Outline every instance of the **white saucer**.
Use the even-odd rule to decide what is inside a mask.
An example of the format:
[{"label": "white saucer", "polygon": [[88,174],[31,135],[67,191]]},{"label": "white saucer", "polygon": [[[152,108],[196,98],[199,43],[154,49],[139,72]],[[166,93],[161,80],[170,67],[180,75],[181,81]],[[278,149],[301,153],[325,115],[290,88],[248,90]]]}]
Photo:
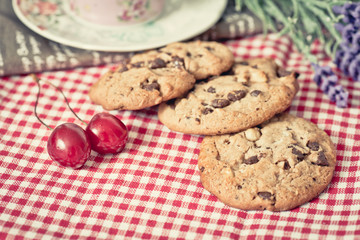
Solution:
[{"label": "white saucer", "polygon": [[166,0],[166,4],[164,12],[154,21],[131,27],[102,27],[81,23],[72,17],[65,8],[65,1],[59,0],[12,0],[14,10],[19,19],[29,28],[40,35],[50,40],[74,47],[84,49],[102,51],[119,51],[119,52],[143,50],[160,47],[172,42],[186,40],[201,34],[215,24],[221,16],[226,6],[227,0]]}]

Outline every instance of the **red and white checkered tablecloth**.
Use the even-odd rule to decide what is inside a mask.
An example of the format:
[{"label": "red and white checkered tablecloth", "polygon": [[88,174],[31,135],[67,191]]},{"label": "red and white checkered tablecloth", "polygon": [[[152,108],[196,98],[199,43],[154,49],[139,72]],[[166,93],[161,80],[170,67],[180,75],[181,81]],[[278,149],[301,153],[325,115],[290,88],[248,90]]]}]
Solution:
[{"label": "red and white checkered tablecloth", "polygon": [[[269,35],[225,42],[237,58],[272,57],[287,69],[300,72],[300,90],[288,111],[313,122],[330,135],[337,148],[337,166],[332,183],[318,198],[296,209],[284,212],[254,211],[243,211],[226,206],[205,190],[200,183],[197,161],[202,136],[183,134],[171,131],[159,122],[156,107],[138,111],[111,111],[126,124],[129,130],[129,140],[124,151],[120,154],[103,156],[93,153],[83,168],[76,170],[61,167],[53,162],[47,154],[46,145],[50,131],[38,122],[33,112],[38,87],[29,75],[1,77],[0,85],[0,239],[234,239],[360,239],[360,83],[347,78],[338,72],[342,85],[350,92],[349,107],[344,109],[337,108],[318,88],[312,80],[313,71],[308,61],[298,53],[289,38]],[[91,103],[87,95],[90,85],[112,65],[43,73],[38,76],[59,86],[68,97],[71,105],[81,118],[88,122],[95,113],[103,111],[101,107]],[[53,127],[64,122],[80,123],[67,108],[61,95],[48,85],[43,84],[38,110],[40,117]],[[330,63],[318,44],[312,49],[324,65]]]}]

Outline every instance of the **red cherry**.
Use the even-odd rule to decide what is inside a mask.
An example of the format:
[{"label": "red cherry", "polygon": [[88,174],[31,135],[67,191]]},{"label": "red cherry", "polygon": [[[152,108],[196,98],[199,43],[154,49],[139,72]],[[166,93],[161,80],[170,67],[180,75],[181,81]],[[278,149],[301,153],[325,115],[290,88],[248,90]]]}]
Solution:
[{"label": "red cherry", "polygon": [[57,162],[63,166],[68,167],[74,168],[78,168],[82,167],[87,160],[90,155],[91,151],[91,147],[89,139],[87,135],[83,129],[77,125],[73,123],[65,123],[56,127],[52,132],[48,139],[47,146],[48,153],[53,161]]},{"label": "red cherry", "polygon": [[112,154],[121,152],[124,148],[126,144],[128,137],[128,132],[126,127],[123,122],[113,115],[106,113],[99,113],[94,115],[86,128],[86,132],[90,139],[90,142],[93,150],[101,154],[114,153]]}]

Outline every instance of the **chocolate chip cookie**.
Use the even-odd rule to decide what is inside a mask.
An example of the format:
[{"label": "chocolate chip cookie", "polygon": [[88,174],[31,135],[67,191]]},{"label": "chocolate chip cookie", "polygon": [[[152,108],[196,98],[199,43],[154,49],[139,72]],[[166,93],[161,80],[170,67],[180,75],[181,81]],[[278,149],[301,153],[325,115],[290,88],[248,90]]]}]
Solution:
[{"label": "chocolate chip cookie", "polygon": [[198,163],[201,180],[203,187],[216,196],[223,202],[229,206],[246,210],[261,210],[280,211],[292,209],[305,203],[318,196],[328,185],[332,178],[336,162],[336,155],[335,148],[329,136],[314,124],[306,120],[284,113],[260,125],[232,135],[208,136],[202,140]]},{"label": "chocolate chip cookie", "polygon": [[191,89],[196,81],[193,75],[189,73],[185,70],[183,61],[179,58],[155,51],[149,51],[149,52],[138,54],[120,64],[114,71],[110,71],[103,75],[90,89],[89,94],[90,98],[94,103],[102,105],[104,109],[111,110],[117,109],[122,110],[137,110],[156,105],[164,101],[181,96]]},{"label": "chocolate chip cookie", "polygon": [[257,125],[271,118],[276,114],[284,111],[290,106],[293,99],[298,90],[297,75],[295,72],[288,72],[278,67],[272,59],[254,59],[234,65],[234,75],[228,75],[210,78],[208,81],[203,81],[196,83],[194,89],[183,97],[169,102],[160,104],[158,115],[161,122],[172,130],[191,134],[214,135],[237,132]]},{"label": "chocolate chip cookie", "polygon": [[171,68],[176,68],[185,71],[185,64],[184,59],[176,55],[172,55],[169,53],[163,52],[159,50],[150,50],[143,53],[136,54],[120,63],[118,67],[114,70],[118,72],[123,72],[135,68],[146,68],[154,70],[156,69]]},{"label": "chocolate chip cookie", "polygon": [[216,42],[195,41],[191,42],[178,42],[170,44],[165,47],[158,50],[165,53],[183,60],[185,67],[190,73],[194,75],[196,79],[204,79],[213,76],[219,75],[224,72],[229,70],[232,66],[234,62],[234,57],[232,53],[228,47],[220,43]]}]

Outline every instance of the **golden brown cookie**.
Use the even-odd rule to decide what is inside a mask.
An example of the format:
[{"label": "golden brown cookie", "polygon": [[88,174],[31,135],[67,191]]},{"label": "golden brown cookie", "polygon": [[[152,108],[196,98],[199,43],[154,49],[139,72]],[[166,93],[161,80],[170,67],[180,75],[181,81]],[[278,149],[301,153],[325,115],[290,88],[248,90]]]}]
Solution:
[{"label": "golden brown cookie", "polygon": [[158,115],[161,122],[172,130],[191,134],[214,135],[237,132],[257,125],[271,118],[276,114],[284,111],[290,106],[293,99],[298,90],[297,74],[294,72],[287,72],[278,67],[272,59],[254,59],[234,66],[234,75],[228,75],[211,78],[207,81],[197,82],[193,90],[186,95],[169,102],[160,104]]},{"label": "golden brown cookie", "polygon": [[185,69],[195,76],[196,79],[204,79],[213,76],[219,75],[224,72],[228,71],[233,65],[234,61],[234,57],[232,53],[229,48],[225,45],[217,42],[197,41],[191,42],[178,42],[170,44],[165,47],[160,49],[161,52],[167,53],[178,58],[183,59],[185,65]]},{"label": "golden brown cookie", "polygon": [[89,94],[91,99],[94,103],[102,105],[106,110],[137,110],[156,105],[162,102],[182,95],[192,88],[196,79],[200,79],[214,75],[218,75],[230,69],[234,61],[233,55],[229,49],[224,45],[216,42],[207,42],[195,41],[184,43],[174,43],[158,50],[152,50],[136,54],[121,63],[114,71],[110,71],[101,77],[91,88]]},{"label": "golden brown cookie", "polygon": [[191,89],[194,86],[195,80],[194,76],[186,71],[182,60],[176,57],[154,51],[148,52],[136,55],[127,61],[119,65],[114,71],[110,71],[103,75],[90,89],[89,94],[90,98],[94,103],[102,105],[104,109],[111,110],[117,109],[122,110],[137,110],[156,105],[164,101],[181,96]]},{"label": "golden brown cookie", "polygon": [[218,197],[221,201],[230,206],[246,210],[261,210],[280,211],[292,209],[309,201],[318,196],[328,185],[332,178],[336,162],[336,155],[335,148],[329,136],[314,124],[301,118],[284,113],[258,126],[232,135],[210,136],[205,137],[202,142],[199,156],[198,165],[200,172],[201,181],[205,189]]}]

